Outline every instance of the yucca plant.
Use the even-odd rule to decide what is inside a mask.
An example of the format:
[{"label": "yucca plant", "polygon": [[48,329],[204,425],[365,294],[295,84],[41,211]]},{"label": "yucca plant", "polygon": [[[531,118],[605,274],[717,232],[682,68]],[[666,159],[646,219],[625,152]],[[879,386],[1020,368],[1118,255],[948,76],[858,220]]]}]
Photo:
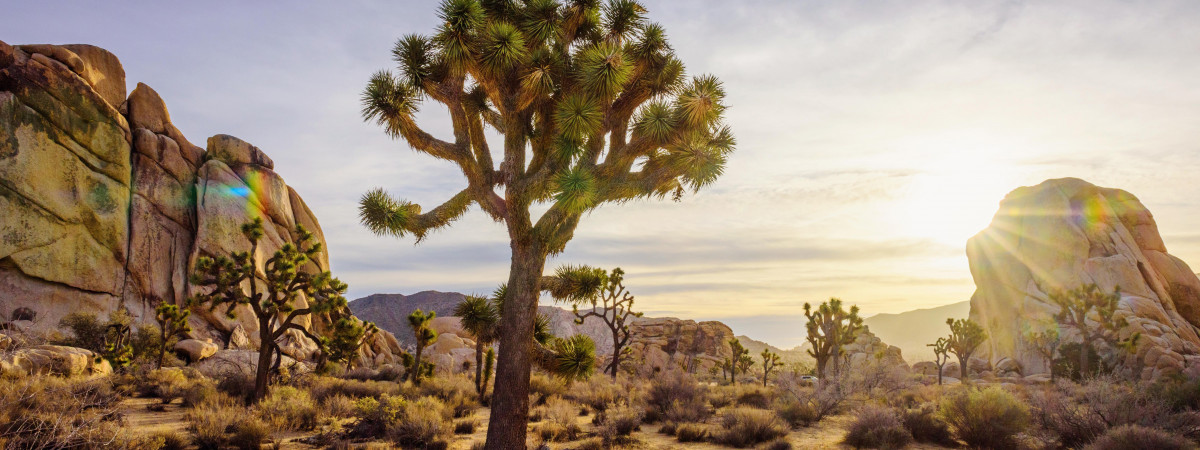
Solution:
[{"label": "yucca plant", "polygon": [[436,311],[423,312],[421,309],[416,309],[407,317],[410,327],[413,332],[416,343],[414,361],[409,368],[411,375],[411,379],[414,385],[419,386],[424,373],[422,359],[424,349],[435,342],[438,337],[438,333],[430,327],[430,321],[436,317]]},{"label": "yucca plant", "polygon": [[[235,252],[229,256],[199,257],[191,278],[192,283],[204,289],[189,300],[190,304],[198,306],[207,305],[211,311],[223,306],[227,317],[235,319],[238,306],[247,306],[258,322],[259,338],[259,351],[255,384],[252,400],[256,403],[266,395],[269,384],[273,357],[280,350],[276,342],[289,330],[296,330],[316,343],[324,353],[329,340],[325,337],[316,335],[296,321],[303,316],[337,311],[348,314],[347,302],[343,295],[348,287],[328,272],[310,273],[300,269],[321,250],[321,243],[310,243],[313,234],[297,224],[295,243],[286,243],[263,264],[256,264],[255,257],[260,239],[264,236],[262,218],[256,218],[240,227],[244,237],[251,243],[249,252]],[[308,305],[302,306],[298,301],[302,294]],[[249,293],[242,287],[248,285]]]},{"label": "yucca plant", "polygon": [[475,378],[476,392],[482,396],[484,392],[485,386],[483,375],[484,357],[484,348],[495,340],[499,318],[498,306],[489,298],[477,296],[467,296],[465,300],[456,306],[454,315],[460,318],[463,329],[472,335],[475,340],[476,373]]},{"label": "yucca plant", "polygon": [[172,347],[172,341],[192,331],[188,323],[190,315],[190,311],[186,309],[182,309],[177,305],[165,302],[163,302],[155,309],[155,319],[159,325],[159,342],[157,354],[157,367],[162,367],[167,349]]},{"label": "yucca plant", "polygon": [[[646,198],[680,197],[716,181],[735,145],[733,134],[723,122],[725,92],[720,80],[708,74],[687,79],[683,63],[676,57],[661,26],[647,21],[645,7],[633,0],[564,0],[444,0],[439,7],[439,24],[432,34],[403,36],[392,51],[400,72],[380,71],[371,78],[362,97],[364,119],[380,124],[390,136],[404,139],[413,149],[460,166],[467,186],[444,203],[428,211],[376,188],[363,196],[360,203],[360,220],[376,234],[422,238],[462,216],[472,204],[508,228],[513,256],[508,285],[512,298],[502,315],[497,381],[506,388],[495,393],[487,448],[517,448],[525,444],[531,355],[527,344],[532,335],[540,280],[547,256],[563,251],[584,214],[602,205]],[[414,116],[426,99],[446,106],[453,126],[453,137],[447,141],[422,130]],[[495,155],[485,136],[486,127],[503,136]],[[540,217],[532,217],[539,203],[547,208]]]}]

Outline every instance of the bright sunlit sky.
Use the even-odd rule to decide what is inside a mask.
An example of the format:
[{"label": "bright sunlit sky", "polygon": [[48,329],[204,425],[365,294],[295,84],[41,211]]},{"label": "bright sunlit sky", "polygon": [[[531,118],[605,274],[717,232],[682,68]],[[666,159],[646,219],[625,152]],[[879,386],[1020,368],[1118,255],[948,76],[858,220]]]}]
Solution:
[{"label": "bright sunlit sky", "polygon": [[[654,201],[606,207],[587,216],[565,253],[548,264],[582,263],[626,269],[628,285],[646,314],[722,320],[739,333],[787,347],[802,342],[801,304],[838,296],[861,307],[866,315],[928,307],[966,300],[974,290],[964,252],[965,240],[988,225],[1000,199],[1013,188],[1067,175],[1133,192],[1154,212],[1169,250],[1190,263],[1200,261],[1200,30],[1200,2],[1083,0],[1063,2],[979,1],[709,1],[645,1],[651,20],[662,23],[690,73],[712,72],[724,81],[731,107],[727,116],[740,142],[723,178],[711,188],[678,203]],[[388,51],[400,35],[434,29],[436,1],[320,2],[78,2],[2,0],[0,39],[10,43],[88,43],[107,48],[123,60],[130,89],[140,80],[155,88],[167,102],[174,123],[197,145],[216,133],[234,134],[262,148],[319,217],[330,246],[334,273],[350,284],[351,299],[379,292],[407,294],[423,290],[486,292],[508,277],[507,233],[477,210],[415,247],[412,240],[375,237],[356,222],[357,199],[376,185],[431,208],[466,185],[458,169],[414,152],[359,118],[359,93],[374,70],[392,67]],[[429,131],[449,138],[448,116],[429,102],[420,119]]]}]

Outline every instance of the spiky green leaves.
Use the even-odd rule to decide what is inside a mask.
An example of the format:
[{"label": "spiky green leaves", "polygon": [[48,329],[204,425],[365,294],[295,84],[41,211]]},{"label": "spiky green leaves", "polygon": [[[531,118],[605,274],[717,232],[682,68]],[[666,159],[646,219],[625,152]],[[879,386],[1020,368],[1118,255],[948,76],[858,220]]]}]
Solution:
[{"label": "spiky green leaves", "polygon": [[361,112],[364,121],[373,121],[384,128],[389,135],[394,137],[399,135],[407,120],[418,110],[421,96],[419,91],[411,85],[398,79],[388,71],[379,71],[374,74],[368,83],[361,96],[362,107]]},{"label": "spiky green leaves", "polygon": [[708,74],[695,77],[690,85],[685,87],[679,94],[676,99],[675,105],[677,116],[681,121],[690,127],[697,128],[715,123],[722,115],[726,107],[724,103],[725,91],[720,80],[713,76]]},{"label": "spiky green leaves", "polygon": [[567,338],[560,338],[553,341],[551,348],[553,355],[549,370],[557,376],[569,380],[580,380],[588,378],[595,372],[595,342],[588,335],[577,334]]},{"label": "spiky green leaves", "polygon": [[667,104],[659,101],[655,101],[644,106],[635,120],[634,125],[634,133],[643,135],[655,142],[660,143],[665,143],[675,130],[677,122],[673,112]]},{"label": "spiky green leaves", "polygon": [[577,75],[582,92],[589,96],[607,100],[614,99],[629,79],[632,70],[632,66],[617,44],[601,43],[584,48],[576,57],[576,65]]},{"label": "spiky green leaves", "polygon": [[496,326],[499,320],[499,312],[497,304],[487,297],[468,295],[465,300],[456,306],[453,314],[460,318],[463,329],[470,333],[477,340],[485,343],[493,341],[496,337]]},{"label": "spiky green leaves", "polygon": [[598,189],[596,178],[587,167],[576,166],[558,173],[555,178],[554,183],[556,190],[554,197],[557,203],[565,208],[568,212],[575,213],[583,212],[595,205]]},{"label": "spiky green leaves", "polygon": [[479,55],[478,59],[481,66],[495,77],[501,77],[526,60],[528,56],[525,38],[515,26],[505,22],[496,22],[489,25],[481,37],[478,47]]},{"label": "spiky green leaves", "polygon": [[440,6],[438,16],[443,22],[433,39],[440,49],[442,57],[451,68],[461,71],[467,67],[471,60],[471,50],[472,32],[483,24],[485,19],[484,10],[476,0],[444,0]]},{"label": "spiky green leaves", "polygon": [[412,203],[394,198],[381,188],[376,188],[364,194],[360,200],[359,211],[360,222],[376,235],[392,235],[402,237],[408,232],[414,217],[420,213],[420,207]]},{"label": "spiky green leaves", "polygon": [[553,277],[542,277],[542,289],[548,292],[557,301],[564,301],[570,303],[581,303],[590,301],[600,294],[608,281],[606,272],[602,269],[584,265],[566,265],[558,268]]},{"label": "spiky green leaves", "polygon": [[630,45],[628,52],[632,58],[652,63],[661,62],[667,56],[671,54],[672,50],[667,40],[665,30],[660,24],[653,23],[644,26],[641,31],[641,35],[639,39]]},{"label": "spiky green leaves", "polygon": [[603,119],[603,112],[599,102],[589,95],[573,94],[562,100],[555,111],[555,120],[559,128],[560,134],[569,138],[580,138],[588,136],[600,129]]},{"label": "spiky green leaves", "polygon": [[415,34],[408,34],[397,41],[392,50],[393,59],[398,65],[405,77],[405,81],[412,86],[420,88],[431,74],[433,62],[433,44],[427,37]]},{"label": "spiky green leaves", "polygon": [[645,21],[646,10],[641,4],[634,0],[611,0],[603,7],[604,19],[604,25],[608,33],[607,38],[614,43],[619,43],[630,36],[640,28]]},{"label": "spiky green leaves", "polygon": [[557,36],[561,19],[558,0],[530,0],[525,8],[522,22],[522,28],[532,43],[544,43]]}]

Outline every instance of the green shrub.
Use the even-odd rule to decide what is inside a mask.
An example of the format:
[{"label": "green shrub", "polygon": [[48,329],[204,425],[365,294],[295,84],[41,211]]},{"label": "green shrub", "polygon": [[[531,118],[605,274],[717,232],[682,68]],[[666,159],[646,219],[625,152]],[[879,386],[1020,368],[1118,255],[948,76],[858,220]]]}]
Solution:
[{"label": "green shrub", "polygon": [[1183,437],[1174,435],[1161,430],[1135,425],[1125,425],[1111,429],[1086,448],[1088,450],[1138,450],[1142,449],[1169,450],[1188,450],[1197,448],[1194,444]]},{"label": "green shrub", "polygon": [[275,429],[285,430],[308,431],[316,427],[318,415],[318,408],[309,393],[290,386],[276,386],[256,405],[259,415]]},{"label": "green shrub", "polygon": [[192,407],[208,404],[232,404],[235,400],[217,389],[215,382],[207,379],[195,379],[182,393],[182,405]]},{"label": "green shrub", "polygon": [[188,423],[188,429],[193,436],[193,442],[202,450],[215,450],[220,449],[228,445],[230,441],[227,432],[235,422],[246,418],[245,411],[240,408],[208,404],[204,404],[195,407],[184,417]]},{"label": "green shrub", "polygon": [[722,413],[720,420],[721,430],[713,435],[713,440],[718,443],[738,448],[742,448],[773,440],[786,435],[789,427],[773,411],[742,407],[738,407]]},{"label": "green shrub", "polygon": [[1020,447],[1015,435],[1022,432],[1028,427],[1030,419],[1028,408],[1023,402],[1007,391],[997,386],[981,390],[964,390],[944,398],[939,407],[939,416],[950,425],[958,439],[973,447],[987,449],[1009,449]]},{"label": "green shrub", "polygon": [[704,424],[692,423],[685,423],[677,426],[675,432],[676,439],[680,442],[703,442],[709,435],[708,428]]},{"label": "green shrub", "polygon": [[908,430],[904,427],[896,413],[892,408],[874,405],[869,405],[861,408],[855,412],[855,417],[848,429],[843,443],[858,448],[898,449],[907,446],[913,439]]}]

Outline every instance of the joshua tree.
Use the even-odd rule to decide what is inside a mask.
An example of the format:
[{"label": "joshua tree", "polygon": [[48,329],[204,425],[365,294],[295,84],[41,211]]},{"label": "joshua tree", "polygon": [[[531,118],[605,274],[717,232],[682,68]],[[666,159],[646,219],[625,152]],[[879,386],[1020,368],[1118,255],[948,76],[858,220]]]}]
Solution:
[{"label": "joshua tree", "polygon": [[188,321],[190,314],[189,310],[180,308],[176,305],[164,302],[156,308],[156,313],[155,318],[159,325],[159,329],[160,333],[157,360],[157,367],[162,368],[164,359],[167,350],[172,345],[170,341],[175,338],[191,331]]},{"label": "joshua tree", "polygon": [[968,378],[970,357],[975,351],[987,338],[987,333],[980,325],[969,319],[958,319],[948,318],[946,322],[951,327],[951,333],[946,343],[948,350],[956,356],[960,365],[961,378],[965,383]]},{"label": "joshua tree", "polygon": [[763,386],[766,387],[767,385],[770,372],[780,364],[781,359],[779,355],[769,351],[769,349],[764,349],[760,355],[763,360]]},{"label": "joshua tree", "polygon": [[1059,346],[1061,342],[1061,337],[1056,323],[1046,327],[1044,327],[1041,331],[1025,330],[1024,337],[1028,344],[1045,359],[1050,370],[1050,381],[1053,382],[1055,378],[1053,366],[1055,357]]},{"label": "joshua tree", "polygon": [[[257,218],[243,225],[241,231],[250,243],[250,250],[216,258],[202,257],[198,259],[192,278],[192,284],[207,288],[208,292],[196,294],[191,300],[192,305],[209,305],[210,311],[224,305],[227,317],[236,318],[235,309],[243,305],[248,306],[258,323],[260,344],[253,401],[257,403],[268,391],[272,356],[279,350],[276,341],[289,330],[296,330],[313,341],[323,349],[327,343],[326,338],[317,336],[295,321],[305,315],[347,310],[346,299],[342,296],[348,287],[328,272],[313,274],[299,269],[321,250],[320,243],[308,244],[313,235],[298,224],[296,231],[297,243],[287,243],[262,265],[263,271],[259,275],[256,268],[259,264],[254,257],[263,234],[262,218]],[[302,293],[308,301],[307,307],[297,307],[296,301]],[[243,288],[243,284],[248,284],[249,293]]]},{"label": "joshua tree", "polygon": [[[706,75],[687,80],[682,62],[675,57],[661,26],[645,21],[646,8],[632,0],[612,0],[602,7],[597,0],[538,1],[444,0],[439,9],[439,25],[432,36],[408,35],[398,41],[392,53],[401,72],[380,71],[373,76],[362,94],[363,118],[380,124],[390,136],[404,139],[413,149],[458,165],[466,179],[466,187],[443,204],[422,214],[422,208],[376,189],[362,197],[361,220],[375,233],[400,236],[412,234],[419,240],[463,215],[473,202],[493,220],[506,224],[512,255],[508,284],[512,298],[502,316],[497,381],[506,387],[495,394],[486,448],[516,448],[525,445],[531,353],[529,345],[545,258],[563,251],[584,214],[602,205],[644,198],[680,197],[715,182],[735,144],[731,130],[723,124],[724,90],[718,78]],[[452,140],[441,140],[418,127],[414,116],[425,98],[446,106],[453,128]],[[486,137],[485,126],[502,136],[497,165]],[[547,211],[538,218],[533,217],[534,211]]]},{"label": "joshua tree", "polygon": [[737,384],[737,374],[745,365],[743,359],[748,357],[749,350],[744,347],[736,337],[730,339],[728,342],[731,348],[731,359],[727,360],[731,377],[733,384]]},{"label": "joshua tree", "polygon": [[[612,359],[605,370],[614,380],[617,376],[622,356],[627,352],[627,345],[630,339],[629,326],[630,317],[641,317],[642,313],[632,311],[634,296],[625,290],[623,283],[624,271],[618,267],[606,274],[604,270],[583,266],[566,266],[558,268],[554,280],[543,280],[551,294],[563,289],[553,284],[559,280],[567,280],[573,286],[566,289],[572,293],[576,292],[582,287],[587,291],[594,291],[594,294],[583,297],[568,295],[564,298],[554,297],[571,303],[577,324],[582,324],[589,317],[597,317],[608,327],[612,335],[613,343]],[[599,289],[592,289],[589,284],[595,281],[583,279],[592,277],[599,278]],[[580,305],[591,306],[585,313],[580,311]]]},{"label": "joshua tree", "polygon": [[[1132,350],[1140,336],[1138,332],[1123,340],[1119,339],[1119,331],[1128,325],[1126,319],[1115,315],[1121,296],[1119,286],[1111,293],[1107,293],[1093,283],[1067,291],[1050,291],[1047,296],[1051,302],[1060,307],[1060,312],[1055,316],[1056,322],[1075,328],[1080,334],[1082,347],[1079,364],[1080,374],[1085,377],[1090,375],[1089,349],[1093,349],[1093,342],[1098,339],[1103,340],[1114,347]],[[1095,327],[1089,325],[1088,319],[1094,319]]]},{"label": "joshua tree", "polygon": [[329,341],[328,347],[330,360],[346,364],[348,369],[353,367],[354,359],[362,345],[379,330],[372,322],[363,322],[351,316],[338,318],[333,324],[332,331],[332,337]]},{"label": "joshua tree", "polygon": [[938,368],[938,384],[942,386],[943,378],[943,369],[949,358],[949,339],[940,336],[934,344],[928,344],[926,345],[932,347],[935,355],[935,363]]},{"label": "joshua tree", "polygon": [[733,364],[730,358],[726,358],[720,363],[720,367],[723,379],[724,380],[728,381],[730,373],[733,371]]},{"label": "joshua tree", "polygon": [[832,298],[817,307],[815,312],[809,303],[805,303],[804,307],[806,319],[807,339],[812,348],[808,352],[817,361],[817,371],[820,377],[825,378],[827,363],[832,360],[835,373],[839,371],[841,347],[854,341],[863,327],[862,320],[858,314],[859,310],[856,305],[850,307],[848,311],[843,309],[841,300],[837,298]]},{"label": "joshua tree", "polygon": [[476,368],[475,381],[477,393],[483,394],[485,387],[483,376],[484,349],[495,339],[496,331],[496,326],[499,320],[499,312],[494,302],[488,298],[476,296],[467,296],[465,300],[456,306],[454,314],[460,318],[463,329],[474,337],[476,345],[475,353],[476,359]]},{"label": "joshua tree", "polygon": [[749,374],[750,370],[755,363],[753,357],[749,355],[749,350],[746,350],[744,354],[738,359],[738,370],[744,375]]},{"label": "joshua tree", "polygon": [[410,368],[413,384],[419,386],[423,374],[422,355],[425,347],[432,344],[438,339],[438,333],[429,326],[429,322],[436,317],[436,311],[430,311],[426,313],[419,309],[417,309],[408,316],[408,320],[410,327],[413,331],[416,342],[414,361]]}]

